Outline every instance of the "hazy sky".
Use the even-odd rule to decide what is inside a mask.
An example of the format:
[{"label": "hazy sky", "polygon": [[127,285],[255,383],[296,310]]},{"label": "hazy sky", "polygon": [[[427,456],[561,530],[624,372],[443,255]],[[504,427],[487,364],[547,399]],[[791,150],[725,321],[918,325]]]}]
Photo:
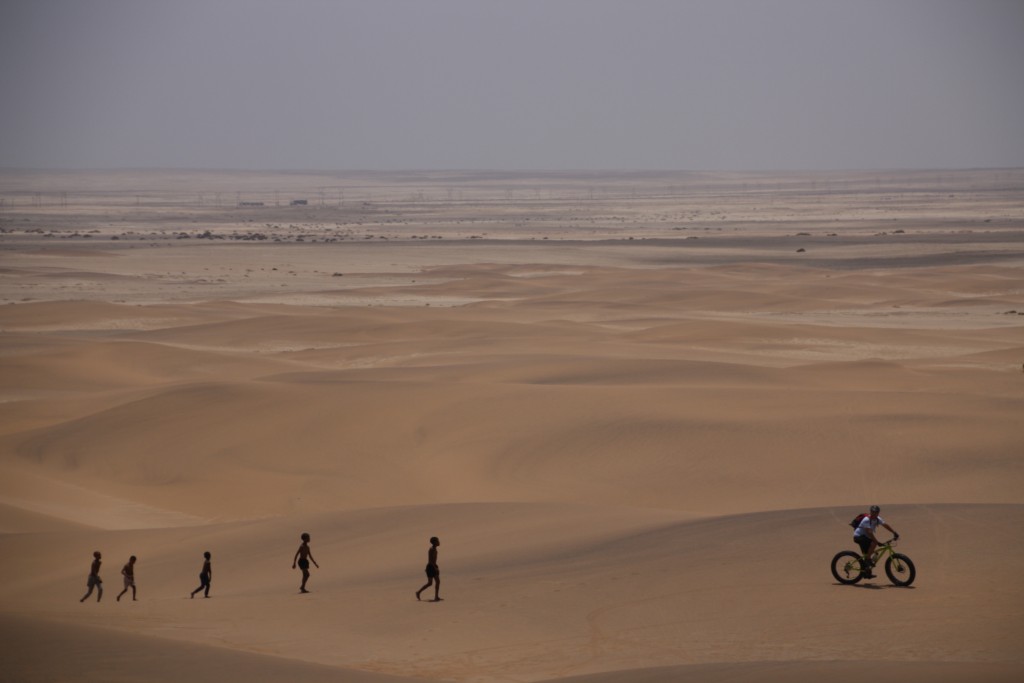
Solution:
[{"label": "hazy sky", "polygon": [[66,168],[155,167],[269,169],[812,169],[1024,166],[1024,0],[3,0],[0,4],[0,167]]}]

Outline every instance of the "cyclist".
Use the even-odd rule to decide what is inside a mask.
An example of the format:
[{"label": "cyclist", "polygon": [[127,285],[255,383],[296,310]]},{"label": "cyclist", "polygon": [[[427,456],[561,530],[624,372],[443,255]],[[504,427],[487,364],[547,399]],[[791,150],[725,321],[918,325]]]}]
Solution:
[{"label": "cyclist", "polygon": [[864,565],[866,569],[865,578],[875,578],[872,570],[871,558],[878,545],[878,541],[875,535],[875,531],[880,524],[892,533],[896,540],[900,535],[879,516],[880,510],[879,505],[870,505],[869,514],[863,516],[854,533],[854,540],[860,548],[865,558]]}]

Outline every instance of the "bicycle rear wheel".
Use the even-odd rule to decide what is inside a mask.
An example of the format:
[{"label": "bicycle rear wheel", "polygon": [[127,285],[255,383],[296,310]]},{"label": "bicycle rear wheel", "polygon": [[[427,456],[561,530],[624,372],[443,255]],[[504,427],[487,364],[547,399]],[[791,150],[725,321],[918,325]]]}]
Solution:
[{"label": "bicycle rear wheel", "polygon": [[841,551],[834,556],[831,565],[831,571],[834,578],[842,584],[849,585],[855,584],[861,580],[863,576],[862,571],[861,558],[858,553],[851,551]]},{"label": "bicycle rear wheel", "polygon": [[886,573],[891,582],[895,585],[905,587],[911,585],[916,576],[916,570],[914,565],[910,558],[905,555],[898,553],[894,553],[886,560],[885,567]]}]

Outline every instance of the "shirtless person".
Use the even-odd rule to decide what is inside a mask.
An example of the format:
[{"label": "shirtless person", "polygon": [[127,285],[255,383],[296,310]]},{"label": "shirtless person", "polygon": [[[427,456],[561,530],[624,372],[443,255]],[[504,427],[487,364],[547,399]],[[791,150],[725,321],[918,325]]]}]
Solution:
[{"label": "shirtless person", "polygon": [[136,556],[132,555],[127,564],[123,567],[121,571],[124,581],[124,589],[118,595],[116,599],[118,602],[121,598],[130,588],[133,596],[131,600],[136,601],[136,588],[134,580],[134,565],[136,561]]},{"label": "shirtless person", "polygon": [[195,594],[201,591],[205,590],[204,597],[208,599],[212,575],[211,553],[207,550],[204,554],[204,563],[201,572],[199,576],[201,585],[192,592],[190,597],[194,598]]},{"label": "shirtless person", "polygon": [[313,557],[308,544],[311,536],[307,533],[302,533],[301,538],[302,542],[297,551],[293,559],[293,570],[298,566],[302,571],[302,582],[300,588],[300,593],[307,593],[306,584],[310,576],[309,567],[310,560],[319,570],[319,566]]},{"label": "shirtless person", "polygon": [[97,603],[101,600],[103,592],[102,583],[99,573],[101,562],[101,554],[98,550],[93,553],[94,560],[91,565],[90,573],[87,580],[88,592],[81,598],[80,602],[84,602],[92,593],[95,588],[97,591]]},{"label": "shirtless person", "polygon": [[427,583],[416,592],[416,597],[419,601],[421,593],[432,585],[434,585],[435,598],[431,602],[438,602],[442,600],[439,596],[440,580],[439,568],[437,562],[438,547],[441,543],[437,537],[430,538],[431,547],[428,551],[428,562],[425,569],[427,579]]}]

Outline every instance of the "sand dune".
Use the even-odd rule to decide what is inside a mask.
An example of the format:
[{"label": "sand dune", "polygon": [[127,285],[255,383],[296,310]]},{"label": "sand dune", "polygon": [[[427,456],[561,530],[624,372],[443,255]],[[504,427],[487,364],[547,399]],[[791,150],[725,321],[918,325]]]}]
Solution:
[{"label": "sand dune", "polygon": [[[797,510],[692,519],[663,512],[587,506],[504,504],[472,504],[354,511],[184,529],[5,536],[0,543],[16,578],[2,592],[10,612],[170,639],[209,644],[318,663],[438,679],[525,677],[529,679],[680,664],[845,662],[848,674],[861,659],[856,652],[871,651],[873,661],[917,662],[921,673],[935,670],[938,662],[1003,662],[991,670],[1019,672],[1020,545],[1016,541],[1024,515],[1023,506],[886,506],[887,517],[905,537],[904,550],[916,561],[920,575],[912,589],[892,589],[884,579],[855,587],[836,586],[827,572],[832,552],[850,546],[845,521],[855,508]],[[442,542],[444,604],[417,603],[412,593],[421,584],[420,566],[425,537],[438,527],[446,530]],[[107,551],[109,589],[103,603],[78,604],[68,596],[82,590],[81,560],[99,543]],[[298,597],[290,559],[299,528],[310,530],[321,570],[314,570],[311,595]],[[112,572],[130,551],[137,556],[141,603],[113,603],[110,593],[119,588]],[[188,600],[202,550],[213,549],[215,565],[213,599]],[[57,546],[70,561],[31,569],[49,546]],[[858,639],[860,650],[850,651],[850,638]]]},{"label": "sand dune", "polygon": [[[6,451],[42,476],[88,478],[100,491],[199,516],[279,514],[295,508],[309,510],[485,499],[569,500],[722,512],[784,508],[795,498],[814,506],[873,497],[919,502],[951,500],[1015,500],[1019,464],[1006,453],[1020,439],[1015,419],[1024,409],[1010,372],[979,371],[961,381],[888,362],[869,362],[788,369],[593,356],[564,361],[520,356],[493,361],[478,357],[468,364],[446,357],[444,365],[291,372],[240,382],[173,382],[79,417],[0,437]],[[978,466],[948,498],[949,477],[963,477],[962,458]],[[858,463],[868,474],[852,475],[835,463]],[[723,502],[716,490],[722,484],[735,494]],[[227,486],[241,488],[226,499],[218,493]],[[366,487],[386,474],[387,487]],[[98,375],[116,374],[86,363]],[[187,492],[188,506],[175,502]]]},{"label": "sand dune", "polygon": [[59,622],[12,618],[3,614],[0,618],[0,630],[5,638],[4,680],[16,680],[22,683],[45,683],[56,680],[73,680],[93,683],[111,683],[143,680],[157,682],[178,683],[183,680],[214,683],[228,679],[241,679],[257,683],[290,680],[301,680],[313,683],[399,683],[413,679],[339,669],[205,645],[172,643],[137,635]]},{"label": "sand dune", "polygon": [[568,683],[657,683],[663,681],[699,681],[703,683],[729,683],[752,681],[763,683],[788,683],[813,682],[826,680],[847,683],[862,681],[867,674],[874,682],[890,683],[911,680],[932,681],[936,683],[955,683],[967,680],[982,680],[994,683],[1012,683],[1020,678],[1020,669],[1011,664],[944,662],[940,663],[902,662],[789,662],[755,662],[747,664],[721,664],[657,667],[554,679]]},{"label": "sand dune", "polygon": [[[0,588],[0,681],[395,680],[640,682],[644,681],[1017,680],[1024,677],[1024,590],[1021,586],[1024,454],[1024,255],[1017,195],[986,192],[983,172],[971,172],[923,203],[885,196],[876,179],[851,175],[849,193],[788,192],[778,205],[740,191],[758,178],[725,174],[680,197],[662,196],[666,178],[650,176],[651,190],[591,204],[579,201],[592,176],[463,178],[472,202],[409,202],[408,182],[452,183],[452,175],[373,176],[374,202],[301,209],[180,206],[161,196],[160,178],[221,188],[278,180],[296,190],[316,175],[142,174],[153,203],[92,195],[64,206],[7,204],[0,222],[0,485],[0,552],[8,572]],[[919,570],[912,588],[894,589],[884,577],[852,588],[835,584],[827,566],[834,552],[852,546],[848,518],[877,501]],[[431,535],[441,536],[442,604],[416,601]],[[302,531],[310,532],[317,561],[307,596],[291,563]],[[92,553],[103,551],[104,601],[79,604]],[[138,602],[116,601],[123,562],[137,554]],[[206,549],[215,564],[212,599],[189,599]],[[552,199],[508,199],[533,182],[549,184]],[[84,175],[90,186],[124,182],[123,174]],[[891,178],[915,187],[935,180],[908,173]]]}]

